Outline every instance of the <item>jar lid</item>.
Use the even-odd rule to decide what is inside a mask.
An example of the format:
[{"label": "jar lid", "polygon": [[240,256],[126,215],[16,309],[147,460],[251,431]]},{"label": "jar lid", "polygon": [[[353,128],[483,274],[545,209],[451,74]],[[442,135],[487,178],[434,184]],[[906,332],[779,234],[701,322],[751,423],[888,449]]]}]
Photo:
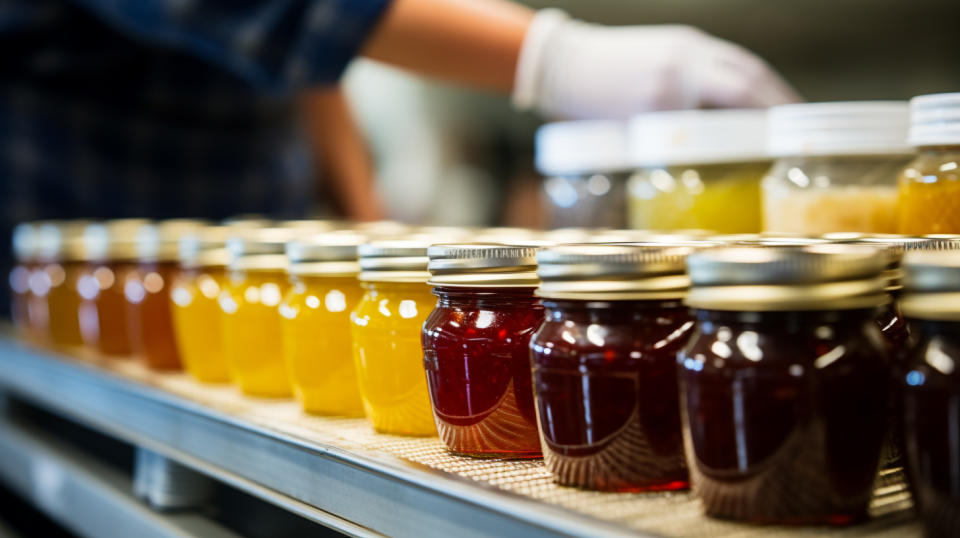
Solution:
[{"label": "jar lid", "polygon": [[369,222],[358,222],[352,226],[352,231],[373,237],[378,237],[385,238],[402,236],[411,233],[412,229],[410,225],[395,221],[373,221]]},{"label": "jar lid", "polygon": [[205,221],[192,219],[168,219],[154,224],[140,227],[137,233],[136,242],[136,258],[143,262],[174,262],[178,260],[179,241],[185,235],[196,231],[209,224]]},{"label": "jar lid", "polygon": [[288,267],[288,259],[285,252],[287,242],[299,236],[297,230],[290,228],[273,227],[241,230],[236,231],[227,239],[225,244],[230,258],[228,268],[232,270],[249,271],[286,271]]},{"label": "jar lid", "polygon": [[290,228],[308,232],[324,232],[336,230],[341,224],[335,221],[318,219],[295,219],[291,220],[283,220],[273,223],[273,226],[283,228]]},{"label": "jar lid", "polygon": [[695,253],[688,258],[687,267],[692,286],[686,302],[694,308],[742,311],[781,311],[867,308],[880,305],[888,300],[884,288],[886,281],[882,274],[887,265],[887,259],[875,248],[863,245],[820,244],[806,246],[728,247]]},{"label": "jar lid", "polygon": [[429,259],[426,251],[432,242],[426,238],[418,239],[394,240],[378,240],[358,246],[358,260],[361,270],[358,279],[362,281],[414,282],[421,282],[426,283],[430,277],[428,269]]},{"label": "jar lid", "polygon": [[586,300],[679,299],[686,293],[690,282],[685,272],[685,264],[687,256],[705,246],[673,244],[636,243],[632,244],[589,244],[559,245],[542,249],[537,254],[538,269],[537,273],[542,282],[537,294],[544,298]]},{"label": "jar lid", "polygon": [[31,222],[23,222],[16,225],[13,231],[11,240],[12,244],[12,251],[16,260],[21,263],[29,263],[36,259],[39,242],[37,238],[39,223]]},{"label": "jar lid", "polygon": [[85,228],[83,238],[88,259],[95,261],[132,261],[138,258],[137,242],[144,228],[150,226],[151,222],[146,219],[115,219],[99,223],[92,223]]},{"label": "jar lid", "polygon": [[368,240],[367,236],[350,232],[332,232],[290,241],[286,246],[286,255],[290,264],[289,273],[297,275],[356,275],[360,270],[360,266],[357,260],[358,256],[358,247]]},{"label": "jar lid", "polygon": [[429,247],[427,252],[429,260],[428,269],[431,275],[429,284],[444,286],[479,287],[536,287],[539,283],[536,271],[536,253],[539,245],[527,244],[479,243],[462,243],[434,245]]},{"label": "jar lid", "polygon": [[628,155],[628,138],[626,124],[620,121],[610,120],[588,120],[547,123],[536,131],[535,147],[535,162],[537,170],[542,174],[550,176],[577,175],[628,170],[630,166]]},{"label": "jar lid", "polygon": [[210,225],[185,234],[180,238],[178,248],[178,259],[184,267],[226,267],[230,260],[230,255],[226,248],[226,241],[229,236],[237,231],[236,227],[221,225]]},{"label": "jar lid", "polygon": [[639,167],[732,163],[770,160],[766,145],[767,113],[765,109],[736,109],[732,110],[694,110],[655,112],[636,116],[629,122],[630,164]]},{"label": "jar lid", "polygon": [[960,93],[943,93],[914,97],[910,102],[911,118],[909,136],[909,142],[913,147],[960,145]]},{"label": "jar lid", "polygon": [[94,221],[84,220],[72,220],[68,221],[53,221],[42,224],[37,231],[36,239],[37,243],[35,254],[38,260],[46,262],[75,262],[92,261],[84,240],[84,233],[86,229]]},{"label": "jar lid", "polygon": [[803,103],[776,106],[770,109],[768,119],[768,152],[775,157],[810,156],[877,155],[908,155],[913,152],[907,141],[909,122],[909,107],[906,101],[853,101],[849,102]]},{"label": "jar lid", "polygon": [[960,321],[960,250],[936,251],[911,251],[906,253],[903,260],[904,278],[904,292],[900,300],[901,311],[908,317],[937,320]]}]

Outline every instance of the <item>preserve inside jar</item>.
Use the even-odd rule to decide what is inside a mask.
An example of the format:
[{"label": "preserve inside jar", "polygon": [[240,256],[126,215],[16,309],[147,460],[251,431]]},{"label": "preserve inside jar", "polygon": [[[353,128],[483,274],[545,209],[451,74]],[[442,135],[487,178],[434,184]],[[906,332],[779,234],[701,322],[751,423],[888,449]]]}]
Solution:
[{"label": "preserve inside jar", "polygon": [[42,313],[38,308],[38,314],[46,314],[48,323],[50,340],[53,345],[64,348],[73,348],[83,346],[79,313],[80,297],[77,286],[80,277],[88,260],[88,254],[82,239],[83,230],[90,223],[79,221],[67,221],[55,224],[51,223],[42,227],[40,253],[42,267],[37,275],[32,289],[37,298],[45,304]]},{"label": "preserve inside jar", "polygon": [[436,285],[433,293],[440,299],[423,326],[424,366],[434,414],[440,436],[452,453],[480,457],[535,458],[541,456],[530,375],[529,340],[543,319],[543,309],[535,296],[533,287],[452,287]]},{"label": "preserve inside jar", "polygon": [[897,232],[907,234],[927,234],[960,233],[960,167],[960,144],[953,146],[919,148],[917,157],[905,167],[899,179],[899,194],[897,219]]},{"label": "preserve inside jar", "polygon": [[135,270],[128,272],[124,284],[124,294],[126,299],[129,324],[128,328],[135,353],[152,369],[161,370],[177,370],[182,367],[174,336],[169,294],[171,285],[178,271],[177,263],[173,262],[140,262]]},{"label": "preserve inside jar", "polygon": [[547,311],[546,320],[531,343],[535,387],[545,461],[559,484],[608,491],[642,491],[686,489],[689,485],[683,450],[677,386],[676,354],[688,339],[693,325],[687,308],[678,300],[650,300],[600,301],[543,299]]},{"label": "preserve inside jar", "polygon": [[687,264],[693,285],[687,300],[695,309],[697,327],[689,345],[678,355],[685,435],[692,482],[708,515],[757,523],[845,525],[865,518],[883,444],[888,432],[889,358],[876,321],[876,308],[886,300],[882,274],[887,260],[870,247],[846,245],[818,245],[769,249],[725,249],[693,255]]}]

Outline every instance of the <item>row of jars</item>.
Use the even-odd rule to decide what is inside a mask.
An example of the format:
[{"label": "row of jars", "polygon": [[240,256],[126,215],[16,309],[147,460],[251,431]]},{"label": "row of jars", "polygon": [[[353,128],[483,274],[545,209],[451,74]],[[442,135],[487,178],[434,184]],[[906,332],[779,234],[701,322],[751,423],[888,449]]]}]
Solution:
[{"label": "row of jars", "polygon": [[[56,344],[83,343],[95,318],[100,337],[89,341],[108,355],[138,351],[155,368],[175,367],[174,356],[200,381],[234,383],[250,396],[296,397],[310,413],[367,417],[378,432],[440,436],[451,452],[471,457],[543,458],[558,484],[608,491],[695,490],[711,516],[765,523],[847,523],[864,518],[878,467],[900,465],[904,447],[915,494],[930,523],[957,532],[958,484],[952,465],[960,455],[958,430],[960,319],[960,242],[958,238],[838,235],[823,238],[740,236],[649,241],[626,232],[555,235],[578,244],[475,233],[470,238],[499,243],[464,243],[456,230],[416,233],[403,239],[375,240],[355,231],[317,233],[316,228],[208,226],[176,221],[153,225],[124,221],[85,227],[88,249],[99,233],[128,244],[119,230],[139,226],[133,255],[108,240],[104,259],[82,259],[62,248],[57,260],[21,258],[30,282],[16,309],[28,331],[35,329],[33,307],[47,299],[50,334]],[[72,244],[69,224],[59,234],[63,245]],[[115,345],[124,330],[131,349]]]},{"label": "row of jars", "polygon": [[876,101],[790,104],[763,110],[717,110],[661,112],[639,115],[627,123],[608,121],[563,122],[545,125],[537,134],[537,166],[547,178],[543,186],[558,223],[601,222],[626,218],[632,227],[650,229],[706,228],[723,233],[767,232],[817,234],[837,231],[910,234],[959,233],[960,181],[960,93],[920,96],[910,101]]}]

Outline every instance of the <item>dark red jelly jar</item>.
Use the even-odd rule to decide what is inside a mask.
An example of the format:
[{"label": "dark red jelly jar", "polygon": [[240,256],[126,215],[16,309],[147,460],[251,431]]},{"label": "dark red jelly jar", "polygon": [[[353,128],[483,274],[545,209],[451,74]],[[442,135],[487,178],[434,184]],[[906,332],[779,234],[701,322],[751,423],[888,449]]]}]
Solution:
[{"label": "dark red jelly jar", "polygon": [[539,458],[541,453],[534,407],[529,356],[529,340],[543,320],[543,308],[536,297],[535,247],[492,244],[466,244],[462,245],[437,245],[428,249],[434,293],[439,297],[438,304],[424,323],[422,337],[427,383],[439,435],[452,453],[476,457]]},{"label": "dark red jelly jar", "polygon": [[960,417],[960,252],[910,252],[903,261],[906,274],[902,308],[909,321],[916,344],[907,358],[900,382],[903,408],[906,469],[925,527],[926,535],[932,537],[960,537]]},{"label": "dark red jelly jar", "polygon": [[694,325],[688,309],[680,302],[688,287],[683,264],[693,247],[641,245],[566,245],[543,249],[538,255],[538,273],[542,281],[539,293],[546,308],[546,320],[531,341],[535,396],[545,461],[555,481],[562,485],[608,491],[646,491],[686,489],[689,483],[682,442],[676,362],[677,352],[686,344]]},{"label": "dark red jelly jar", "polygon": [[887,300],[882,274],[886,260],[876,249],[865,246],[828,244],[803,247],[717,249],[690,255],[687,264],[692,286],[686,300],[695,310],[697,327],[689,345],[678,355],[685,441],[694,488],[708,515],[757,523],[846,525],[865,517],[888,425],[889,365],[887,350],[876,322],[876,308]]}]

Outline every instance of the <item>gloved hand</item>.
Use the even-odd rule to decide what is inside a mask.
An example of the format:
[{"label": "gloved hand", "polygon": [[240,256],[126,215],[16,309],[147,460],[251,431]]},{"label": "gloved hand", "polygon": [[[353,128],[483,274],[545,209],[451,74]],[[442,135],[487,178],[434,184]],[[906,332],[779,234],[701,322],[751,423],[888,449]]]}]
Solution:
[{"label": "gloved hand", "polygon": [[536,15],[525,37],[518,63],[513,92],[513,102],[519,109],[536,109],[549,117],[570,118],[625,118],[638,113],[657,110],[700,108],[743,108],[764,107],[800,100],[795,91],[760,58],[740,46],[711,36],[693,27],[673,25],[607,27],[570,19],[564,12],[547,8]]}]

